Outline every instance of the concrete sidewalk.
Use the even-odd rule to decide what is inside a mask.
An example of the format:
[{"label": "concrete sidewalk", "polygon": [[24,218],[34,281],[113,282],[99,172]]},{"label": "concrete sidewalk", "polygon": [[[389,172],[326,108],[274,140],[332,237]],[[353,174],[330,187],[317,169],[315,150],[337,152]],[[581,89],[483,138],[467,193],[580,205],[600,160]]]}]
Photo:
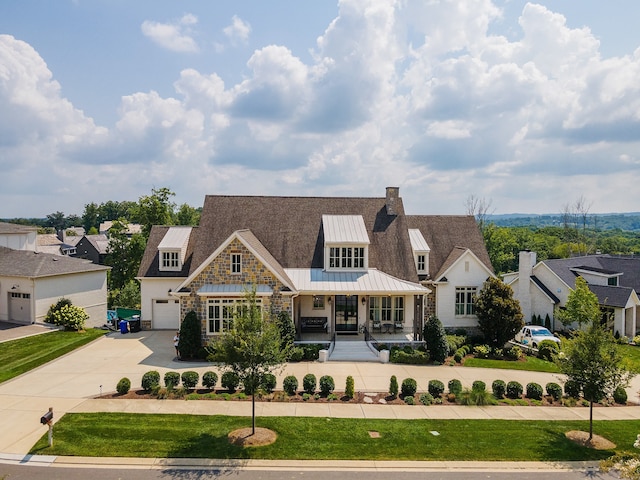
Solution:
[{"label": "concrete sidewalk", "polygon": [[[144,331],[132,334],[111,333],[88,345],[37,369],[0,385],[0,451],[7,455],[25,455],[47,429],[39,423],[40,416],[51,406],[54,410],[54,422],[68,412],[104,412],[213,414],[251,416],[251,402],[163,400],[100,400],[93,398],[103,393],[112,392],[120,379],[126,376],[131,380],[133,388],[139,388],[143,373],[155,369],[163,376],[166,371],[196,370],[201,376],[206,370],[217,370],[209,364],[180,362],[175,359],[171,331]],[[326,403],[272,403],[256,403],[258,416],[306,416],[407,419],[423,418],[432,419],[473,419],[589,420],[589,408],[495,406],[491,407],[382,405]],[[285,375],[295,375],[301,384],[304,374],[333,375],[338,392],[343,390],[348,375],[354,376],[356,392],[387,392],[391,375],[396,375],[399,382],[408,377],[416,378],[419,391],[426,391],[429,379],[438,379],[445,383],[456,377],[469,388],[474,380],[484,380],[489,388],[495,379],[518,381],[523,384],[534,381],[544,386],[549,381],[561,382],[557,374],[444,366],[422,366],[368,363],[303,362],[287,364],[279,374],[278,389]],[[640,406],[626,407],[594,408],[595,420],[634,420],[640,418]]]}]

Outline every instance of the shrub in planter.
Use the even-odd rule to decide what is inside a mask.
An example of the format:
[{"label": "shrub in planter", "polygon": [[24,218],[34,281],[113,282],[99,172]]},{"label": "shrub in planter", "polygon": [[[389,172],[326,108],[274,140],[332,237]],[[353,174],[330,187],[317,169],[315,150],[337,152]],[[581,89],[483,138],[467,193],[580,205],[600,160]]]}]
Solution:
[{"label": "shrub in planter", "polygon": [[430,380],[428,383],[428,392],[435,398],[439,398],[442,394],[444,391],[444,383],[438,380]]},{"label": "shrub in planter", "polygon": [[414,397],[410,395],[408,396],[403,397],[404,402],[408,405],[413,405],[415,404]]},{"label": "shrub in planter", "polygon": [[335,390],[335,385],[333,377],[327,375],[323,375],[325,376],[320,377],[319,382],[320,391],[322,395],[327,396]]},{"label": "shrub in planter", "polygon": [[160,375],[158,371],[152,370],[154,371],[149,371],[143,374],[141,385],[142,389],[148,392],[152,391],[154,387],[158,386],[160,383]]},{"label": "shrub in planter", "polygon": [[296,377],[292,375],[289,375],[283,379],[283,389],[287,395],[292,396],[296,394],[298,387],[298,381]]},{"label": "shrub in planter", "polygon": [[275,375],[271,373],[266,373],[263,377],[262,379],[261,386],[268,394],[272,393],[275,389],[277,383],[277,379]]},{"label": "shrub in planter", "polygon": [[355,393],[354,388],[354,380],[352,376],[348,376],[346,379],[345,396],[350,399],[354,397]]},{"label": "shrub in planter", "polygon": [[576,399],[580,398],[580,387],[576,382],[571,380],[567,380],[565,383],[564,388],[565,394],[569,397]]},{"label": "shrub in planter", "polygon": [[449,393],[451,393],[455,395],[459,395],[462,391],[462,385],[460,380],[456,379],[453,379],[448,382],[448,389]]},{"label": "shrub in planter", "polygon": [[472,391],[477,392],[481,392],[486,391],[486,383],[482,381],[476,380],[478,381],[474,381],[472,385]]},{"label": "shrub in planter", "polygon": [[547,394],[551,396],[555,401],[558,401],[562,396],[562,389],[560,385],[554,382],[549,382],[551,383],[547,383],[545,387]]},{"label": "shrub in planter", "polygon": [[395,375],[392,375],[390,379],[389,393],[391,397],[397,397],[399,389],[397,378]]},{"label": "shrub in planter", "polygon": [[523,392],[523,388],[521,384],[519,382],[515,381],[511,381],[507,383],[506,391],[506,395],[508,398],[515,399],[520,398]]},{"label": "shrub in planter", "polygon": [[221,386],[225,389],[232,393],[235,392],[240,382],[238,375],[232,371],[225,371],[221,377]]},{"label": "shrub in planter", "polygon": [[497,380],[493,381],[492,386],[492,392],[495,398],[500,399],[504,398],[506,391],[506,383],[502,380]]},{"label": "shrub in planter", "polygon": [[306,344],[302,346],[303,354],[303,360],[317,360],[319,357],[319,352],[322,348],[322,345],[316,344]]},{"label": "shrub in planter", "polygon": [[614,391],[613,396],[614,402],[618,404],[626,404],[627,400],[627,394],[624,388],[620,386],[618,386]]},{"label": "shrub in planter", "polygon": [[392,350],[390,355],[390,359],[391,363],[406,364],[424,365],[429,363],[429,354],[426,352],[411,349],[411,352],[407,352],[404,350]]},{"label": "shrub in planter", "polygon": [[301,361],[304,357],[304,351],[302,348],[298,347],[293,347],[290,351],[289,357],[289,361],[293,362],[297,362]]},{"label": "shrub in planter", "polygon": [[431,405],[434,401],[434,400],[433,396],[429,393],[424,393],[419,396],[420,403],[421,403],[426,406]]},{"label": "shrub in planter", "polygon": [[173,371],[169,371],[165,373],[164,378],[164,383],[167,389],[172,389],[177,386],[180,382],[180,374],[177,372]]},{"label": "shrub in planter", "polygon": [[416,394],[417,388],[417,381],[412,378],[407,378],[403,380],[401,387],[401,393],[403,397],[412,396]]},{"label": "shrub in planter", "polygon": [[129,379],[125,377],[124,377],[117,383],[116,390],[119,394],[124,395],[128,393],[130,389],[131,385],[131,383]]},{"label": "shrub in planter", "polygon": [[549,361],[553,361],[553,356],[559,352],[559,347],[557,343],[551,340],[542,340],[538,346],[538,355],[537,353],[538,358],[543,359]]},{"label": "shrub in planter", "polygon": [[540,384],[533,382],[531,382],[526,385],[526,398],[534,399],[537,400],[541,400],[543,395],[543,390]]},{"label": "shrub in planter", "polygon": [[214,389],[216,385],[218,380],[218,376],[215,372],[211,371],[206,371],[203,375],[202,380],[203,386],[206,388],[210,389]]},{"label": "shrub in planter", "polygon": [[186,371],[182,373],[181,378],[184,388],[188,389],[192,389],[196,387],[198,383],[199,379],[199,374],[194,371]]},{"label": "shrub in planter", "polygon": [[314,393],[316,389],[317,381],[316,377],[314,374],[308,373],[303,378],[303,390],[307,393],[312,394]]}]

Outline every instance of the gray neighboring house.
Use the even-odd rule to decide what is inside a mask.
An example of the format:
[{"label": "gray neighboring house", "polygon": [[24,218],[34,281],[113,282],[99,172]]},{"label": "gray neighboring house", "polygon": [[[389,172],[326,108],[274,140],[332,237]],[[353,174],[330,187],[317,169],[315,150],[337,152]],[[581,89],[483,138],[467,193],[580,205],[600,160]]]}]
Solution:
[{"label": "gray neighboring house", "polygon": [[0,222],[0,320],[24,324],[43,322],[50,305],[56,302],[62,297],[67,298],[75,305],[84,308],[89,315],[88,327],[101,326],[105,323],[107,307],[107,273],[109,267],[95,265],[88,261],[57,254],[44,253],[37,250],[37,228]]},{"label": "gray neighboring house", "polygon": [[612,331],[630,337],[635,336],[640,325],[640,301],[638,295],[640,291],[640,258],[605,255],[592,255],[560,259],[544,260],[536,263],[536,252],[524,251],[519,253],[519,271],[504,275],[504,281],[514,289],[514,296],[520,302],[525,322],[530,322],[532,315],[539,315],[543,320],[549,314],[553,329],[561,329],[562,325],[556,319],[558,311],[565,307],[569,293],[575,288],[575,280],[579,276],[585,279],[591,291],[597,296],[603,315],[603,320]]},{"label": "gray neighboring house", "polygon": [[83,235],[75,244],[75,254],[71,255],[75,257],[89,260],[95,264],[104,265],[106,257],[108,253],[109,239],[105,234],[96,234],[94,235]]}]

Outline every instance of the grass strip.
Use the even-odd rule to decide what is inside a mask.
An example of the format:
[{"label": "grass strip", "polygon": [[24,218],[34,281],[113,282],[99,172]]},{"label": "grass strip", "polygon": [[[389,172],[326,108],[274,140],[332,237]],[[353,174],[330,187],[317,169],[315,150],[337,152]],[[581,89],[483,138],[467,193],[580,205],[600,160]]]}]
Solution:
[{"label": "grass strip", "polygon": [[108,332],[100,329],[88,329],[84,332],[66,331],[56,331],[9,341],[2,343],[0,347],[0,383],[15,377],[40,366],[88,343]]},{"label": "grass strip", "polygon": [[556,364],[534,357],[526,356],[524,361],[495,360],[491,359],[469,358],[465,359],[463,366],[468,367],[488,368],[499,369],[534,371],[553,373],[557,373],[560,371]]},{"label": "grass strip", "polygon": [[[565,431],[589,429],[587,421],[446,420],[403,420],[297,417],[259,417],[258,426],[274,430],[279,436],[273,445],[245,449],[229,444],[227,434],[235,429],[250,426],[250,417],[186,415],[107,413],[65,414],[54,426],[54,447],[48,448],[46,433],[32,449],[30,454],[77,456],[110,456],[158,458],[281,459],[334,460],[440,460],[533,461],[590,461],[604,459],[615,453],[630,453],[640,427],[640,421],[594,421],[594,431],[617,444],[616,451],[599,451],[579,446],[565,438]],[[370,431],[379,432],[379,438],[371,438]]]}]

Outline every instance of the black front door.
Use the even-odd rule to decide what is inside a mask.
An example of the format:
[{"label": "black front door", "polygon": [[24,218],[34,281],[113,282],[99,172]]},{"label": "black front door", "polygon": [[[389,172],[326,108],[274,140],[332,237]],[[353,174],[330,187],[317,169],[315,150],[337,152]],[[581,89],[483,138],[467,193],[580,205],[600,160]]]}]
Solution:
[{"label": "black front door", "polygon": [[347,296],[343,295],[335,295],[335,317],[336,333],[358,333],[358,296],[352,295]]}]

